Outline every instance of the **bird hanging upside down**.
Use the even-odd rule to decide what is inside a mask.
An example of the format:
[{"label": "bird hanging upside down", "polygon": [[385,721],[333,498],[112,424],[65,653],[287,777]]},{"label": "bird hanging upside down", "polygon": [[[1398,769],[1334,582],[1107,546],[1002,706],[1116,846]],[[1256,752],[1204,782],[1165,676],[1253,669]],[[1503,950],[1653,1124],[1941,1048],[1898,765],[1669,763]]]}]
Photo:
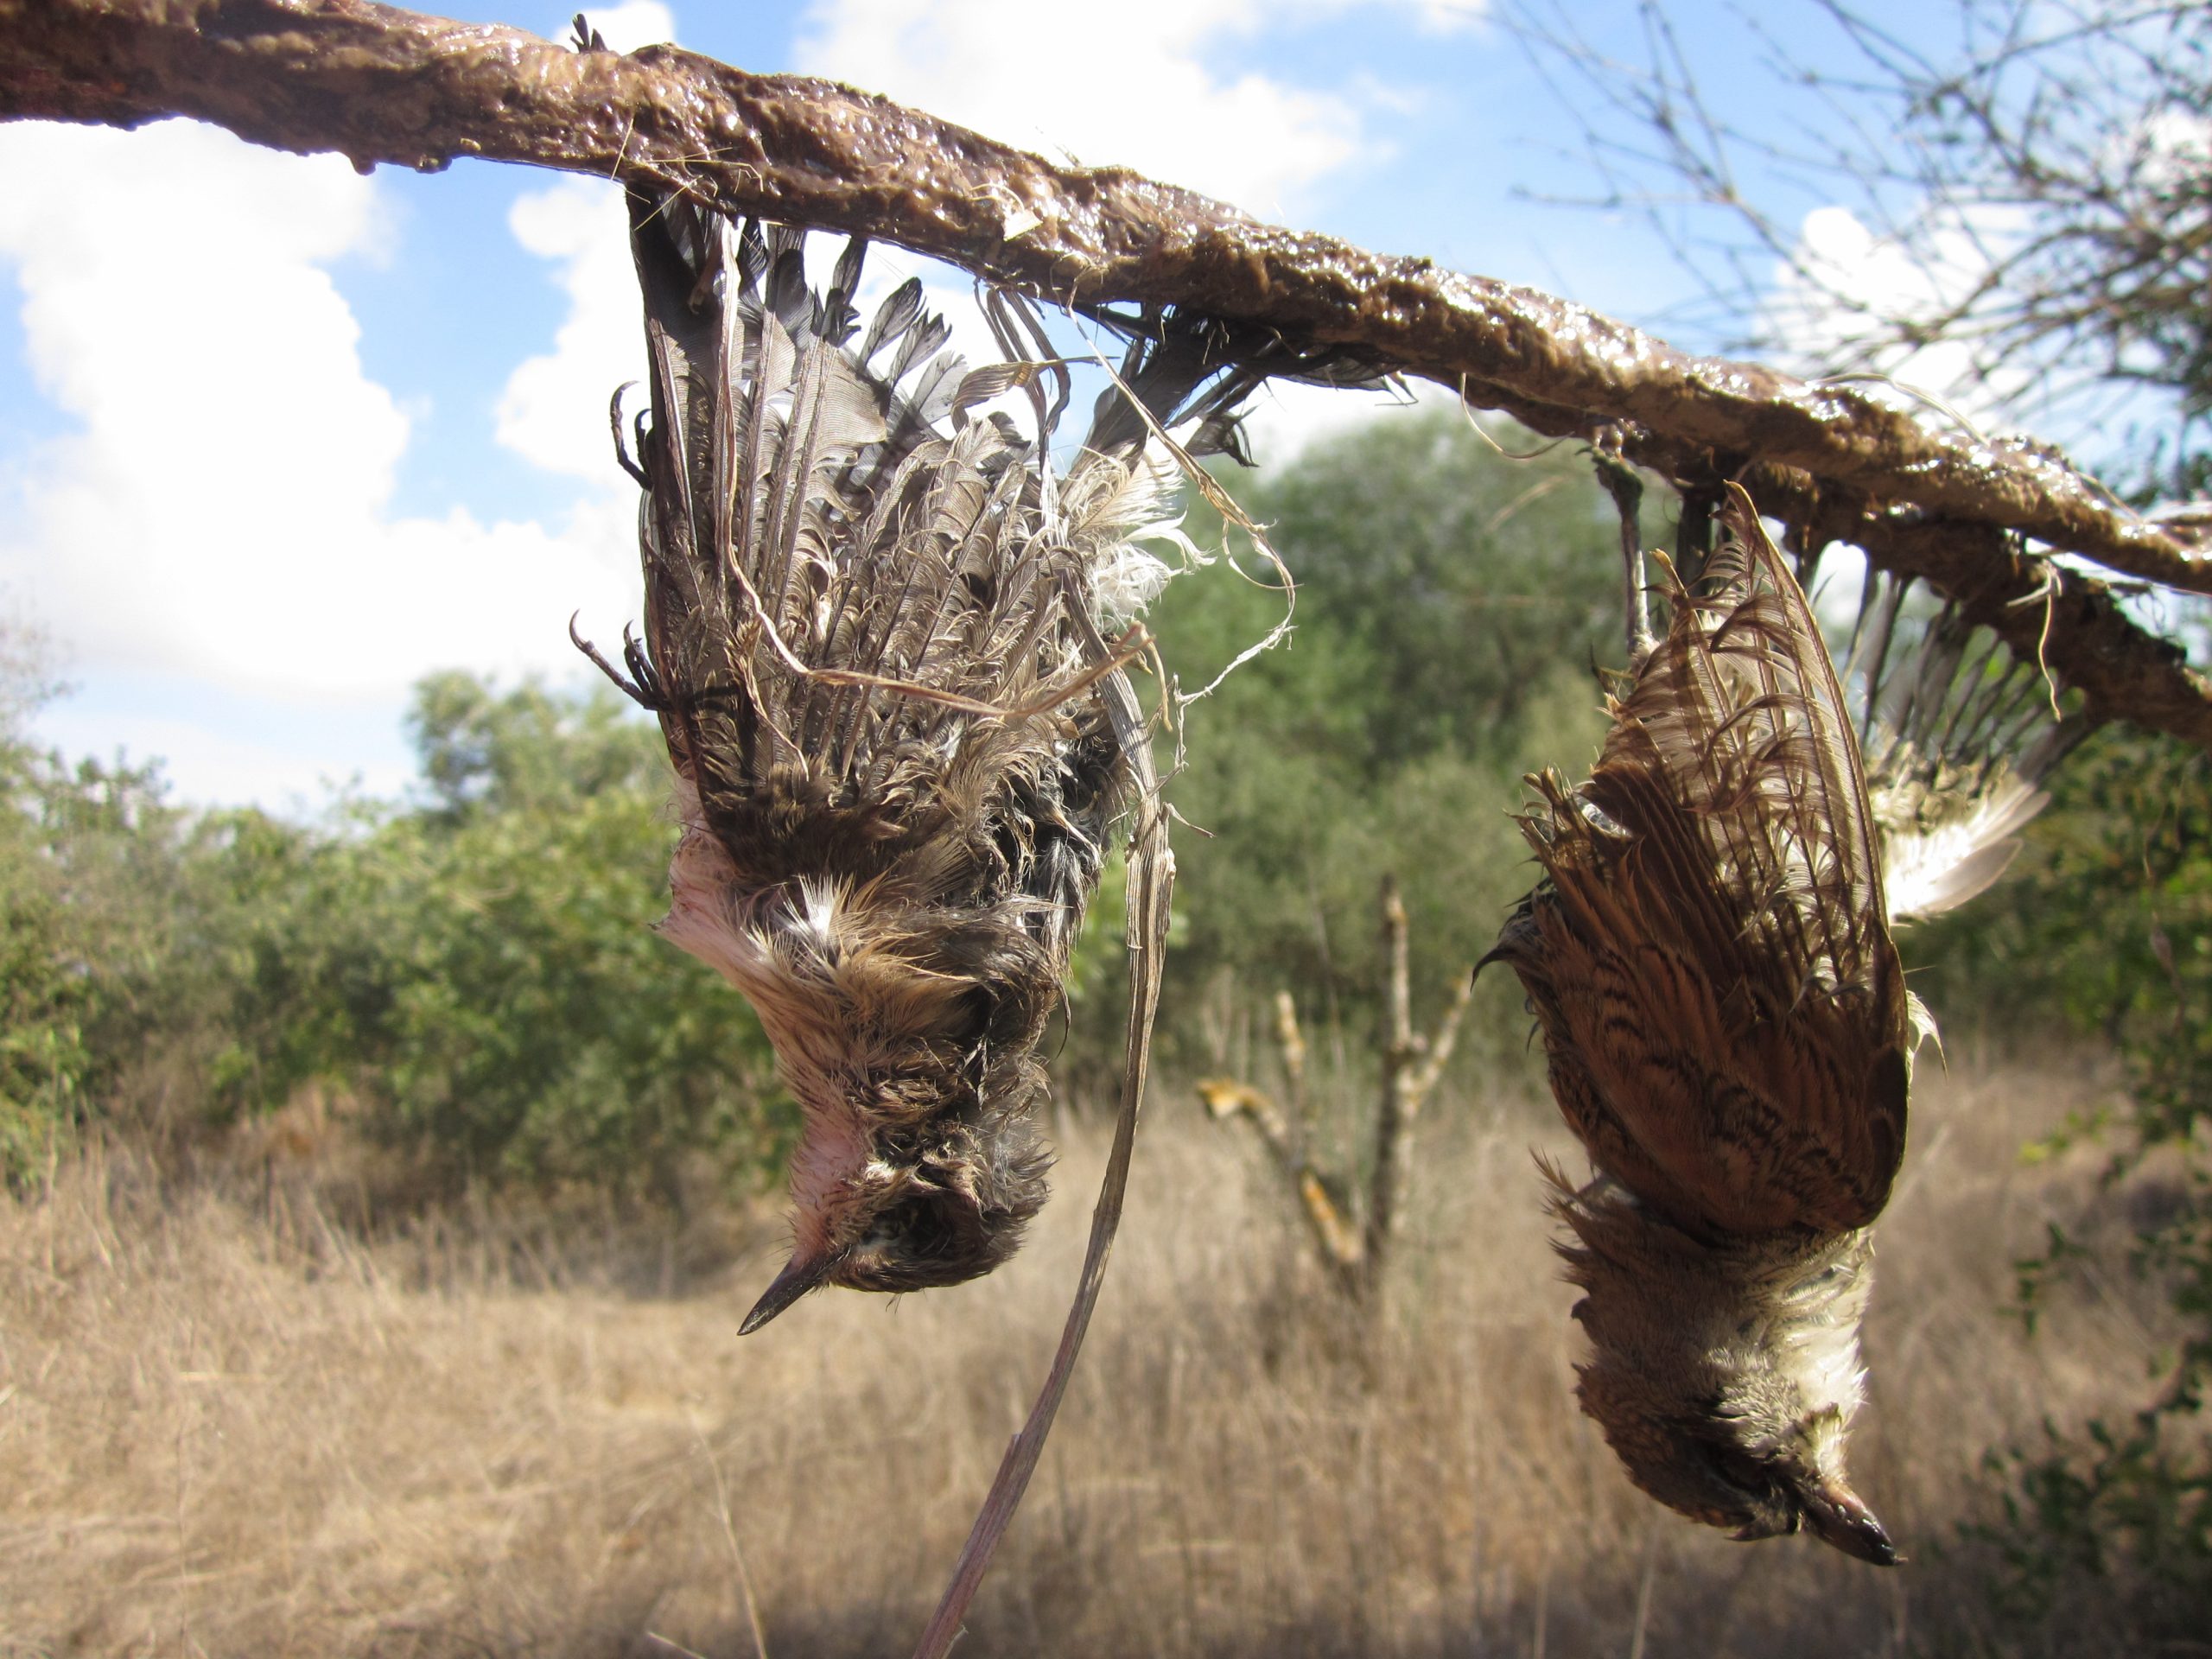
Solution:
[{"label": "bird hanging upside down", "polygon": [[[1723,540],[1692,591],[1668,573],[1672,621],[1663,639],[1646,637],[1591,778],[1571,788],[1554,772],[1530,780],[1542,797],[1521,820],[1544,878],[1511,917],[1491,955],[1518,975],[1541,1030],[1557,1103],[1597,1169],[1580,1190],[1552,1171],[1569,1276],[1586,1294],[1575,1312],[1592,1344],[1578,1395],[1639,1487],[1680,1512],[1750,1541],[1805,1529],[1863,1560],[1893,1565],[1897,1553],[1847,1477],[1846,1434],[1864,1395],[1859,1334],[1871,1294],[1872,1225],[1886,1203],[1904,1153],[1912,1052],[1931,1025],[1904,982],[1885,893],[1885,856],[1910,864],[1919,914],[1949,907],[1988,884],[2008,855],[2002,841],[2041,801],[2007,775],[2000,809],[1973,818],[1925,811],[1924,794],[1873,793],[1842,688],[1805,596],[1742,490],[1731,487]],[[1885,850],[1884,823],[1942,819],[1942,832]]]},{"label": "bird hanging upside down", "polygon": [[[1007,1261],[1046,1197],[1047,1160],[1030,1122],[1045,1081],[1038,1051],[1133,772],[1105,695],[1134,646],[1108,638],[1132,623],[1169,572],[1141,543],[1175,540],[1174,470],[1147,453],[1147,420],[1196,419],[1191,454],[1234,447],[1230,388],[1191,396],[1226,366],[1197,324],[1157,316],[1064,477],[1049,457],[1048,363],[1010,361],[969,372],[911,280],[886,300],[855,344],[862,244],[849,244],[825,292],[810,289],[798,232],[729,222],[683,198],[633,193],[629,204],[651,362],[651,414],[636,433],[646,622],[615,678],[658,715],[674,767],[681,825],[664,936],[720,972],[753,1001],[804,1117],[791,1172],[793,1253],[743,1324],[750,1332],[821,1284],[892,1293],[965,1281]],[[1027,312],[995,296],[993,322],[1009,358],[1049,356]],[[972,410],[1003,391],[1028,388],[1041,433]]]}]

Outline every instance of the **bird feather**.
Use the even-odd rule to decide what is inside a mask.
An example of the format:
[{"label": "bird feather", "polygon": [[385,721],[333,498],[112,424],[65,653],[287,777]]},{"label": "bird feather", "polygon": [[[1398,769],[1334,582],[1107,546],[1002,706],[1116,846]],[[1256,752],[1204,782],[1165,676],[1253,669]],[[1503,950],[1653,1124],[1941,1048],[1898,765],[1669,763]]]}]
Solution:
[{"label": "bird feather", "polygon": [[1902,1154],[1910,1033],[1906,989],[1885,919],[1878,842],[1845,699],[1802,591],[1740,493],[1723,515],[1729,534],[1695,590],[1673,586],[1674,622],[1615,705],[1613,723],[1589,780],[1572,790],[1554,773],[1534,780],[1542,798],[1522,821],[1546,880],[1510,922],[1493,957],[1510,963],[1531,993],[1562,1109],[1599,1165],[1674,1223],[1705,1237],[1863,1226],[1883,1207]]}]

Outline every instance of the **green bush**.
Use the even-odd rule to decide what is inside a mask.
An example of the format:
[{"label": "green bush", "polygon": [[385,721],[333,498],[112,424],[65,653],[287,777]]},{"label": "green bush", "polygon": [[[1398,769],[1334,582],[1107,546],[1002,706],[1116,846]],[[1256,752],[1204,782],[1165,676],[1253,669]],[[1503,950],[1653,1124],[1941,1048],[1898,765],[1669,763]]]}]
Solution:
[{"label": "green bush", "polygon": [[103,1118],[188,1137],[283,1105],[305,1084],[321,1084],[353,1099],[361,1127],[448,1185],[472,1179],[585,1184],[675,1198],[685,1161],[701,1155],[747,1181],[779,1162],[791,1126],[764,1039],[742,998],[651,931],[665,903],[669,791],[657,734],[611,693],[563,698],[532,684],[501,694],[468,676],[440,675],[418,688],[412,723],[429,796],[416,804],[342,801],[318,824],[291,825],[252,810],[191,814],[167,805],[154,769],[63,768],[10,731],[0,752],[0,899],[9,922],[0,956],[0,1160],[18,1179],[56,1135]]},{"label": "green bush", "polygon": [[[2007,1018],[2056,1014],[2116,1044],[2130,1071],[2130,1110],[2120,1123],[2073,1125],[2063,1138],[2099,1132],[2113,1140],[2114,1183],[2163,1148],[2179,1173],[2169,1201],[2134,1236],[2129,1266],[2161,1287],[2177,1338],[2158,1374],[2145,1379],[2143,1407],[2124,1421],[2094,1421],[2078,1439],[2051,1433],[2042,1445],[1995,1452],[1988,1463],[2003,1521],[1971,1529],[2000,1562],[2000,1603],[2024,1630],[2050,1616],[2056,1599],[2082,1575],[2106,1583],[2126,1613],[2128,1639],[2145,1645],[2194,1635],[2212,1611],[2212,1453],[2203,1424],[2206,1389],[2212,1381],[2212,757],[2169,740],[2116,728],[2101,733],[2063,769],[2014,878],[1927,938],[1932,1002]],[[2049,1252],[2021,1265],[2025,1313],[2032,1319],[2036,1298],[2073,1270],[2082,1252],[2055,1228]]]},{"label": "green bush", "polygon": [[16,741],[0,742],[0,790],[4,791],[4,811],[0,811],[0,1175],[18,1181],[41,1160],[48,1147],[79,1113],[93,1062],[83,1033],[95,987],[70,944],[68,889],[44,830],[44,798],[51,782],[39,757]]},{"label": "green bush", "polygon": [[89,762],[72,770],[28,741],[22,722],[54,690],[39,672],[37,642],[16,632],[0,633],[0,1181],[18,1184],[92,1114],[116,1068],[100,1035],[130,999],[131,979],[159,955],[163,893],[174,873],[163,855],[180,818],[160,804],[159,781],[151,769],[108,768]]}]

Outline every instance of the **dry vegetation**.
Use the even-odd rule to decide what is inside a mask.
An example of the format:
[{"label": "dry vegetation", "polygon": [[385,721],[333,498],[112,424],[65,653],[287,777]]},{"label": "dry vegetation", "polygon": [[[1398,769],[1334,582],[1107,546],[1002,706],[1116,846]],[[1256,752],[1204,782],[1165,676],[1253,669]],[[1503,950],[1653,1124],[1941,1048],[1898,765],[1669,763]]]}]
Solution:
[{"label": "dry vegetation", "polygon": [[[895,1304],[832,1292],[741,1344],[735,1321],[778,1243],[772,1215],[642,1246],[634,1232],[477,1215],[361,1230],[331,1218],[357,1206],[332,1177],[166,1183],[120,1152],[55,1170],[46,1200],[0,1209],[0,1654],[728,1656],[896,1653],[917,1630],[1046,1357],[1073,1272],[1096,1149],[1079,1128],[1033,1248],[990,1282]],[[963,1653],[1231,1655],[1872,1654],[1990,1649],[1974,1553],[1956,1544],[1987,1446],[2137,1399],[2155,1341],[2155,1299],[2109,1278],[2075,1281],[2031,1342],[2000,1309],[2045,1226],[2158,1201],[2155,1185],[2104,1193],[2093,1151],[2024,1166],[2020,1143],[2102,1097],[2110,1078],[2086,1062],[1993,1068],[1957,1055],[1923,1090],[1907,1179],[1886,1224],[1872,1351],[1877,1381],[1856,1468],[1914,1565],[1885,1575],[1797,1539],[1745,1548],[1662,1514],[1635,1496],[1569,1398],[1570,1298],[1548,1259],[1528,1146],[1560,1138],[1533,1106],[1440,1096],[1427,1122],[1405,1253],[1371,1361],[1363,1364],[1271,1173],[1167,1088],[1141,1154],[1132,1211],[1088,1357],[1029,1499],[974,1615]]]}]

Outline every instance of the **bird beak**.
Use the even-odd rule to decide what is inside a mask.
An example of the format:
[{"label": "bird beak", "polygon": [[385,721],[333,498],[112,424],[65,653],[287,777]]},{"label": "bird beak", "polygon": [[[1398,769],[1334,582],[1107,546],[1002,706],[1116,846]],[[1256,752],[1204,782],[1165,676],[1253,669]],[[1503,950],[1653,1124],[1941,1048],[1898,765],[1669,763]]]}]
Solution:
[{"label": "bird beak", "polygon": [[1876,1516],[1849,1489],[1840,1483],[1808,1485],[1799,1493],[1808,1529],[1822,1541],[1857,1558],[1878,1566],[1897,1566],[1903,1560]]},{"label": "bird beak", "polygon": [[826,1252],[817,1255],[795,1254],[753,1306],[741,1325],[741,1335],[751,1335],[824,1281],[837,1259],[836,1254]]}]

